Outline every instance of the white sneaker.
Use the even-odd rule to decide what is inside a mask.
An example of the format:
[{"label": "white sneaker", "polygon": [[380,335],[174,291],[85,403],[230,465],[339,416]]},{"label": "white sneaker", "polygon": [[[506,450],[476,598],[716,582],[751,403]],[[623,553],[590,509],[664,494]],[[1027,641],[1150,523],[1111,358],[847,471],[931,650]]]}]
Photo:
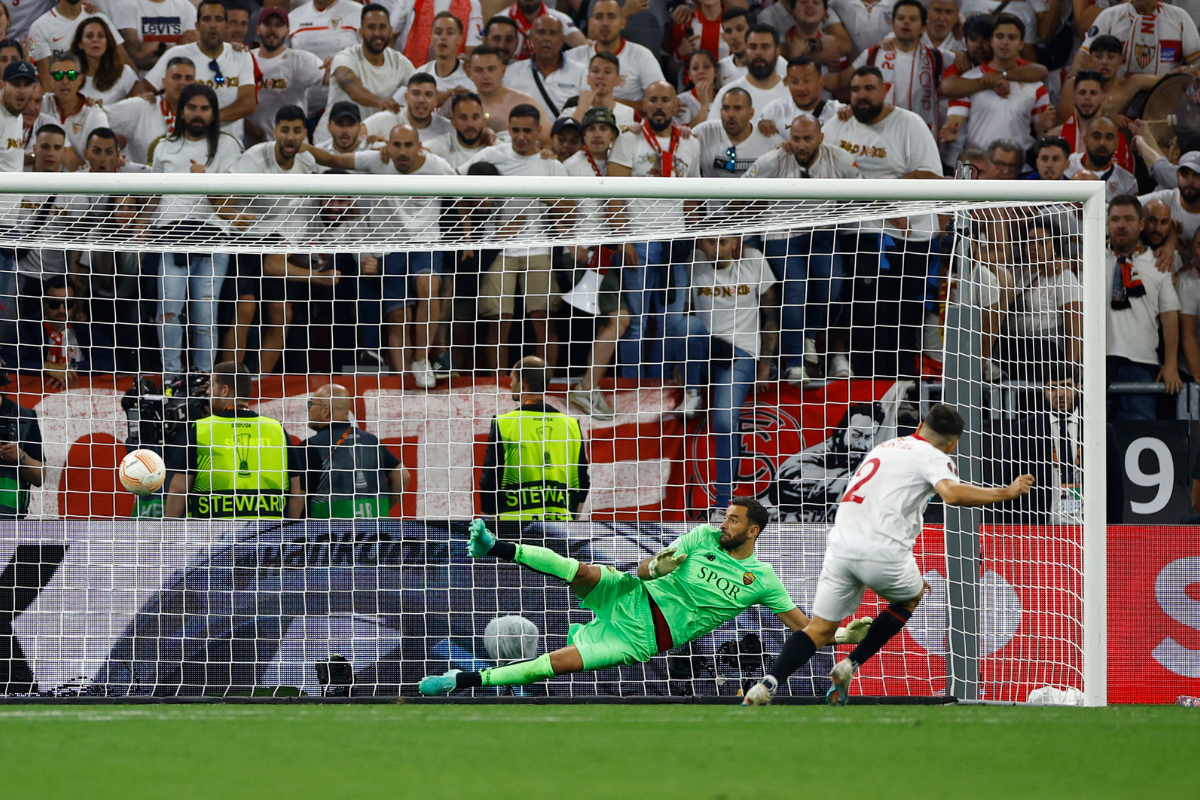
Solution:
[{"label": "white sneaker", "polygon": [[427,389],[435,387],[437,383],[437,379],[429,360],[421,360],[412,362],[411,369],[416,385],[420,388]]},{"label": "white sneaker", "polygon": [[828,376],[836,378],[847,378],[854,376],[847,358],[844,354],[836,354],[831,358]]},{"label": "white sneaker", "polygon": [[703,408],[703,399],[699,391],[690,389],[685,391],[685,397],[682,406],[683,414],[686,418],[690,419],[696,416]]},{"label": "white sneaker", "polygon": [[770,675],[766,675],[763,680],[756,684],[748,690],[742,701],[742,706],[763,706],[771,703],[778,688],[778,684],[775,678]]},{"label": "white sneaker", "polygon": [[799,387],[805,385],[810,379],[805,367],[801,366],[796,366],[787,368],[785,380],[788,384]]},{"label": "white sneaker", "polygon": [[816,366],[818,362],[819,356],[816,345],[815,339],[806,337],[804,340],[804,360],[808,365]]},{"label": "white sneaker", "polygon": [[600,419],[609,420],[615,418],[615,409],[608,403],[603,394],[599,389],[593,389],[590,394],[594,410],[593,415]]},{"label": "white sneaker", "polygon": [[570,403],[596,419],[609,420],[614,419],[615,413],[605,400],[602,394],[599,390],[594,389],[589,391],[577,390],[568,391],[568,399]]}]

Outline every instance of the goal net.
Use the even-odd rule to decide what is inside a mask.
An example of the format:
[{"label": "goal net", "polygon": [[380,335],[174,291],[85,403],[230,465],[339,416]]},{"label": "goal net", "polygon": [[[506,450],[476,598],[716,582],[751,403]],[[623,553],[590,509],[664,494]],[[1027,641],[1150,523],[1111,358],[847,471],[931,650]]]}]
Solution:
[{"label": "goal net", "polygon": [[[929,590],[910,623],[855,680],[854,695],[1020,702],[1049,687],[1098,706],[1105,702],[1103,185],[1074,182],[735,180],[450,177],[28,174],[0,176],[0,355],[9,377],[0,430],[0,551],[7,590],[0,592],[0,694],[139,696],[285,694],[349,696],[414,695],[421,676],[528,658],[566,645],[571,626],[593,618],[556,579],[466,554],[466,526],[474,516],[496,517],[499,534],[626,571],[697,524],[717,524],[732,496],[755,497],[772,517],[757,546],[803,611],[810,612],[827,536],[851,477],[874,444],[911,434],[934,402],[961,411],[967,427],[955,455],[962,479],[995,486],[1030,472],[1037,484],[1024,500],[977,510],[931,505],[914,553]],[[646,662],[504,691],[523,696],[735,696],[767,670],[788,632],[767,608],[754,607],[710,634]],[[202,436],[194,423],[214,412],[210,375],[240,362],[254,383],[244,406],[280,424],[288,455],[273,467],[280,506],[261,501],[263,465],[239,452],[227,492],[197,478]],[[583,458],[546,446],[538,492],[513,491],[494,464],[496,420],[522,402],[538,402],[579,422]],[[121,459],[138,449],[165,457],[164,488],[137,496],[122,486]],[[824,650],[780,694],[823,697],[836,653]],[[875,616],[885,605],[869,590],[856,616]],[[236,406],[236,379],[219,407]]]}]

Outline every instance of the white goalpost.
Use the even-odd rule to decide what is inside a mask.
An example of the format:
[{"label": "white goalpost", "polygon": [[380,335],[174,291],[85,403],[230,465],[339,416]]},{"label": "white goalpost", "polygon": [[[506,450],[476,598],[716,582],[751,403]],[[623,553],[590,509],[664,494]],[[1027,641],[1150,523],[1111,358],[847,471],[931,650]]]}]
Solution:
[{"label": "white goalpost", "polygon": [[[13,609],[8,666],[0,658],[0,694],[225,695],[290,690],[309,695],[413,695],[420,676],[543,653],[565,644],[570,625],[590,618],[555,580],[466,557],[465,523],[495,512],[481,478],[492,417],[513,410],[508,372],[521,355],[540,354],[549,364],[546,403],[578,420],[589,452],[587,496],[577,516],[505,522],[501,537],[536,541],[580,558],[626,570],[739,495],[756,496],[772,513],[759,547],[802,610],[810,610],[826,536],[849,478],[873,443],[912,432],[932,402],[954,405],[968,423],[955,457],[963,480],[995,485],[1032,471],[1041,483],[1028,501],[987,509],[931,507],[916,556],[931,589],[906,629],[860,675],[853,693],[1010,704],[1044,688],[1062,689],[1088,707],[1107,705],[1105,183],[1088,181],[783,180],[454,176],[25,173],[0,175],[0,359],[11,378],[5,392],[38,423],[36,444],[24,422],[0,420],[0,438],[40,454],[40,484],[0,463],[0,556],[28,591]],[[297,518],[162,518],[193,422],[205,407],[199,378],[223,359],[244,362],[255,380],[254,410],[283,424],[303,480]],[[787,633],[771,615],[752,609],[705,638],[639,665],[555,679],[528,696],[734,695],[760,675]],[[350,419],[402,463],[405,483],[388,484],[389,455],[367,470],[310,460],[326,383],[345,388]],[[166,457],[166,489],[134,500],[115,478],[122,457],[142,447]],[[780,695],[824,697],[821,656]],[[161,216],[179,198],[203,210],[184,226]],[[341,495],[354,498],[355,513],[327,513]],[[862,614],[881,607],[869,592]]]}]

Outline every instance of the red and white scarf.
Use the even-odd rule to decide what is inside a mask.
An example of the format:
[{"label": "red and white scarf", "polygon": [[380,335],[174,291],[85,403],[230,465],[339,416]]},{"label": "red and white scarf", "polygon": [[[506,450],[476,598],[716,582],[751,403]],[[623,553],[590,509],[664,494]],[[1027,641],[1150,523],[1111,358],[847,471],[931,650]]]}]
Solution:
[{"label": "red and white scarf", "polygon": [[908,89],[904,97],[896,95],[895,82],[889,78],[895,73],[899,50],[886,50],[877,45],[870,49],[867,63],[878,67],[881,71],[894,105],[912,111],[922,117],[936,135],[941,126],[940,100],[937,92],[939,59],[932,48],[919,43],[910,62]]},{"label": "red and white scarf", "polygon": [[176,115],[169,102],[165,97],[161,97],[159,104],[159,109],[167,128],[168,134],[173,133]]},{"label": "red and white scarf", "polygon": [[543,1],[536,15],[531,19],[527,17],[518,4],[514,3],[509,14],[513,20],[522,38],[521,45],[513,56],[513,60],[525,60],[533,56],[532,46],[529,39],[529,35],[533,22],[538,17],[547,13],[547,9]]},{"label": "red and white scarf", "polygon": [[1159,35],[1171,35],[1170,31],[1160,29],[1159,23],[1162,4],[1157,4],[1154,13],[1147,15],[1140,15],[1130,2],[1126,6],[1131,26],[1131,38],[1123,43],[1126,74],[1159,74],[1164,54],[1169,64],[1183,61],[1182,41],[1161,39]]},{"label": "red and white scarf", "polygon": [[[430,60],[430,51],[433,23],[436,12],[435,5],[437,0],[415,0],[412,19],[409,28],[404,50],[404,55],[415,65],[423,64]],[[449,10],[460,22],[464,33],[469,30],[470,0],[450,0]],[[458,54],[464,52],[466,36],[464,34],[458,48]]]},{"label": "red and white scarf", "polygon": [[671,177],[674,169],[674,155],[681,137],[681,132],[679,126],[672,122],[669,148],[666,152],[661,148],[656,134],[647,120],[643,122],[642,128],[644,136],[659,158],[660,164],[660,177]]}]

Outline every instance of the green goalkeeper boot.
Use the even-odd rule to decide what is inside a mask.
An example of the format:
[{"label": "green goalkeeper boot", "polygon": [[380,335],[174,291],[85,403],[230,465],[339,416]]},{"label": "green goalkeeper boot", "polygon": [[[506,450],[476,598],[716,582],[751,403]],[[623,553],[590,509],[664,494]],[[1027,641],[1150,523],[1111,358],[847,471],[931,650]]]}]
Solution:
[{"label": "green goalkeeper boot", "polygon": [[447,695],[458,687],[456,677],[462,670],[452,669],[441,675],[427,676],[420,681],[418,688],[421,695],[426,696],[434,696]]},{"label": "green goalkeeper boot", "polygon": [[487,527],[483,519],[475,518],[470,525],[470,538],[468,544],[469,554],[474,558],[482,558],[488,555],[496,541],[496,536]]}]

